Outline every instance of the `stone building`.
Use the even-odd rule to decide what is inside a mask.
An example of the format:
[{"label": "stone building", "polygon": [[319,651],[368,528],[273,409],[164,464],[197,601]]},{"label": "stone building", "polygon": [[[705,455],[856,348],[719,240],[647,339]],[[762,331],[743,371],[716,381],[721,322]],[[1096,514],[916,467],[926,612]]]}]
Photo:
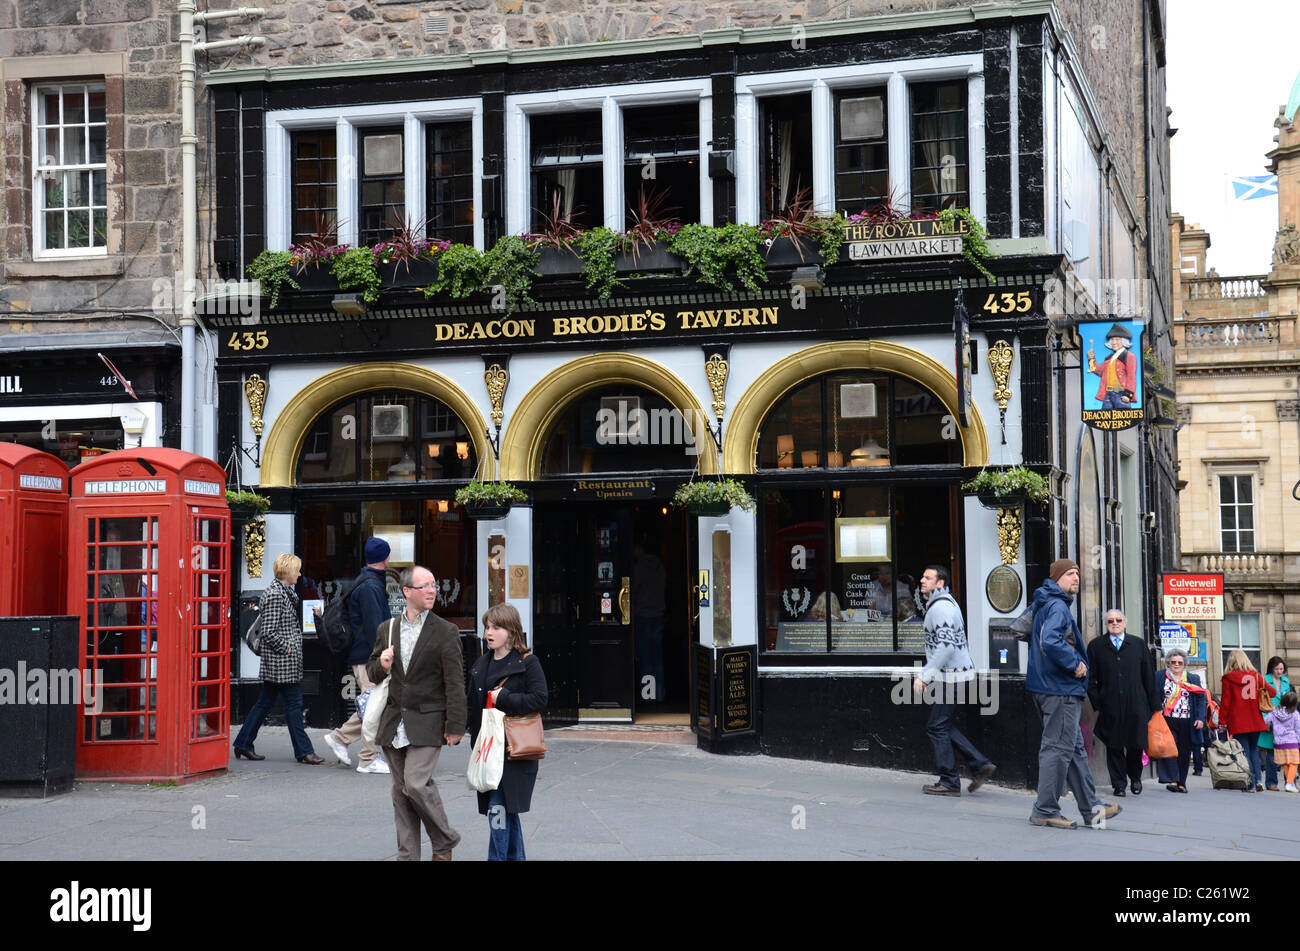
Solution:
[{"label": "stone building", "polygon": [[1297,350],[1296,317],[1300,304],[1300,128],[1280,114],[1269,169],[1278,175],[1278,228],[1270,270],[1263,274],[1220,276],[1206,268],[1211,235],[1177,215],[1172,218],[1173,282],[1176,313],[1177,401],[1182,569],[1224,575],[1225,621],[1206,622],[1208,671],[1216,684],[1228,652],[1243,648],[1259,669],[1272,655],[1280,656],[1290,664],[1300,662],[1300,398],[1300,354]]},{"label": "stone building", "polygon": [[[181,204],[180,113],[175,5],[162,0],[34,0],[0,6],[0,126],[3,130],[5,200],[0,206],[0,376],[10,382],[0,399],[0,440],[20,442],[53,452],[72,465],[98,451],[137,446],[181,446],[180,383],[182,372],[176,281],[180,267]],[[199,346],[193,362],[204,378],[194,446],[204,454],[215,454],[212,349]],[[211,277],[211,236],[206,213],[199,216],[200,279]],[[201,104],[197,134],[210,144],[210,117]]]},{"label": "stone building", "polygon": [[[1149,425],[1105,434],[1082,428],[1078,320],[1111,320],[1137,287],[1150,363],[1169,363],[1168,167],[1162,9],[1158,3],[606,3],[456,2],[267,3],[264,50],[204,76],[214,109],[214,259],[223,277],[280,261],[297,272],[254,322],[213,312],[220,405],[218,456],[241,458],[242,479],[270,495],[265,552],[299,551],[311,594],[330,598],[356,571],[367,534],[389,537],[396,563],[425,562],[440,576],[439,609],[472,638],[484,607],[503,598],[518,606],[551,681],[553,720],[630,722],[652,715],[690,723],[709,747],[928,768],[921,715],[892,695],[921,655],[914,581],[928,563],[950,568],[978,666],[1000,674],[999,714],[972,718],[971,733],[1003,752],[1007,779],[1028,781],[1037,763],[1021,679],[1025,653],[1005,631],[1058,555],[1084,566],[1083,629],[1095,637],[1104,606],[1126,606],[1134,632],[1154,632],[1153,577],[1176,561],[1173,433]],[[683,223],[756,225],[808,206],[823,214],[897,210],[967,208],[988,233],[987,275],[913,221],[915,242],[888,251],[844,247],[837,261],[774,241],[753,284],[701,280],[660,244],[606,272],[549,250],[520,290],[508,236],[635,224],[642,181],[666,191]],[[960,485],[984,468],[1022,464],[1049,480],[1049,502],[988,510]],[[409,262],[381,258],[374,284],[334,267],[334,246],[392,242],[443,236],[462,247]],[[758,507],[689,515],[670,504],[677,488],[722,474],[742,481]],[[478,520],[454,496],[473,476],[510,480],[528,499]],[[333,661],[309,655],[308,708],[322,725],[344,715]],[[425,292],[454,261],[490,273],[468,298]],[[241,655],[232,703],[244,705],[256,659]],[[245,598],[266,582],[244,570]],[[654,643],[658,664],[638,656],[638,643]],[[953,332],[959,299],[970,330]]]}]

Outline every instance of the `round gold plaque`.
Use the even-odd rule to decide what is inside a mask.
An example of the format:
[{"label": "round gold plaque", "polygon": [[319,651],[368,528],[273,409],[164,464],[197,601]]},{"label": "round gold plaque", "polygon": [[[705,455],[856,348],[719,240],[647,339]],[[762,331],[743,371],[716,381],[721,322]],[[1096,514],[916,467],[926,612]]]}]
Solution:
[{"label": "round gold plaque", "polygon": [[1007,614],[1016,609],[1020,602],[1023,590],[1021,579],[1014,569],[1006,565],[999,565],[991,571],[986,580],[986,594],[989,602],[998,613]]}]

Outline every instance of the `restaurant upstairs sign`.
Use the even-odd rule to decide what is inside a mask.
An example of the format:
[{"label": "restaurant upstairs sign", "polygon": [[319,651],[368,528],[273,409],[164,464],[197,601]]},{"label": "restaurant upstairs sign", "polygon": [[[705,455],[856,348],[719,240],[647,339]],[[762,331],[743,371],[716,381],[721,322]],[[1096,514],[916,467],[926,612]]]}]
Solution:
[{"label": "restaurant upstairs sign", "polygon": [[849,251],[849,258],[856,261],[922,257],[958,256],[962,254],[964,237],[970,232],[969,221],[958,216],[949,222],[939,219],[909,219],[881,222],[861,222],[844,225],[844,239]]}]

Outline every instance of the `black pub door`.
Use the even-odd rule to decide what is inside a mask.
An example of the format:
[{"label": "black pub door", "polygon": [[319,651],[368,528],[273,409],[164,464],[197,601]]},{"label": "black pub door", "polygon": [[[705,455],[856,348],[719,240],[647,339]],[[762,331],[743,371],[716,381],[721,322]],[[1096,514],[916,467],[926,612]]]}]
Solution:
[{"label": "black pub door", "polygon": [[[691,610],[689,542],[686,516],[657,500],[635,502],[579,502],[542,504],[536,507],[534,564],[537,584],[534,644],[546,667],[552,694],[550,717],[558,719],[629,721],[635,714],[685,712],[687,697],[687,664],[690,642],[698,639]],[[642,647],[649,655],[650,674],[638,669],[636,640],[638,627],[653,634]]]}]

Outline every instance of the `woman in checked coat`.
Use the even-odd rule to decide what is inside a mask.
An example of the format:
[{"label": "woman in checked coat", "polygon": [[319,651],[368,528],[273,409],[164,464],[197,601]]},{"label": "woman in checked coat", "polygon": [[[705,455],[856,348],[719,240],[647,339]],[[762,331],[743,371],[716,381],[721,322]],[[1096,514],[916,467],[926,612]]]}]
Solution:
[{"label": "woman in checked coat", "polygon": [[251,709],[233,745],[235,757],[262,761],[266,756],[255,752],[254,745],[259,729],[278,697],[283,694],[286,719],[296,759],[304,765],[322,765],[325,761],[316,754],[303,723],[301,681],[303,676],[302,633],[299,620],[301,608],[299,599],[292,589],[300,575],[301,559],[294,554],[282,553],[276,557],[274,564],[275,579],[263,594],[260,604],[262,650],[260,671],[263,687],[259,698]]}]

